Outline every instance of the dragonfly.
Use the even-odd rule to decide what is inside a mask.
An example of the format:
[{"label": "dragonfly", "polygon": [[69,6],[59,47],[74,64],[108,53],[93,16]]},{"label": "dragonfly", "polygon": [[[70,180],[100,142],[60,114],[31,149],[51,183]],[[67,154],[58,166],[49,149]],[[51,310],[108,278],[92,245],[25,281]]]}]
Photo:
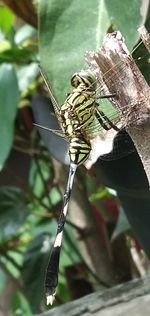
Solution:
[{"label": "dragonfly", "polygon": [[[66,188],[63,199],[63,204],[58,221],[58,223],[55,240],[51,252],[46,272],[45,282],[45,286],[47,301],[47,305],[50,304],[52,305],[56,294],[56,290],[58,283],[59,265],[61,249],[64,227],[68,210],[69,202],[72,190],[74,177],[78,166],[84,163],[88,160],[92,149],[91,145],[91,141],[99,131],[101,129],[108,131],[112,129],[116,132],[120,132],[120,129],[99,107],[98,99],[109,99],[117,97],[116,94],[101,95],[97,96],[97,83],[96,76],[89,70],[82,70],[79,72],[74,74],[71,79],[71,91],[67,96],[61,107],[60,108],[53,94],[47,79],[42,69],[40,70],[47,87],[61,130],[54,131],[57,135],[62,136],[67,139],[69,146],[69,152],[70,162],[68,178]],[[46,129],[44,130],[53,131],[50,129],[42,126],[38,124],[34,124],[40,127]]]}]

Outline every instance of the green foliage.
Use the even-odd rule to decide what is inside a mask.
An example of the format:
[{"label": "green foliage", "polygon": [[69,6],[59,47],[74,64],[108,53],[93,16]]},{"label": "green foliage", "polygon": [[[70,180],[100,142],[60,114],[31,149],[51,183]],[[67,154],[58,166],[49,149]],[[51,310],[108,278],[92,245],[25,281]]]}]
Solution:
[{"label": "green foliage", "polygon": [[22,316],[26,315],[27,316],[31,316],[33,315],[28,302],[24,295],[20,292],[18,291],[16,292],[15,292],[12,298],[12,308],[13,316]]},{"label": "green foliage", "polygon": [[[30,184],[34,193],[47,207],[54,205],[55,205],[60,202],[61,197],[60,196],[57,189],[56,190],[54,186],[50,191],[45,191],[47,181],[51,181],[52,182],[53,171],[52,170],[51,165],[47,163],[48,162],[43,160],[37,159],[36,158],[32,160],[32,163],[30,171],[30,179],[29,177]],[[34,206],[36,205],[37,210],[42,210],[43,208],[39,203],[39,201],[35,202]]]},{"label": "green foliage", "polygon": [[0,190],[0,239],[1,241],[6,238],[10,238],[17,233],[17,231],[21,226],[24,222],[26,217],[28,214],[27,201],[25,192],[24,192],[20,189],[16,187],[12,187],[6,186],[2,187],[1,185]]},{"label": "green foliage", "polygon": [[25,48],[15,47],[15,46],[12,48],[4,50],[6,51],[1,52],[0,57],[0,63],[7,62],[11,63],[14,62],[20,64],[25,64],[31,62],[38,61],[36,55],[35,55],[27,49]]},{"label": "green foliage", "polygon": [[7,8],[1,5],[0,8],[0,29],[3,33],[4,32],[8,33],[11,29],[13,25],[15,18],[13,13]]},{"label": "green foliage", "polygon": [[111,21],[113,29],[118,30],[120,30],[124,37],[125,37],[126,43],[129,49],[132,49],[134,45],[138,40],[139,39],[138,28],[142,23],[144,23],[146,16],[142,15],[144,16],[142,18],[141,11],[141,6],[142,6],[139,0],[133,0],[132,2],[128,0],[123,3],[121,1],[117,0],[112,1],[106,0],[104,1],[105,5],[105,10],[108,12],[109,18]]},{"label": "green foliage", "polygon": [[2,64],[0,67],[0,87],[1,85],[0,94],[0,114],[1,112],[0,119],[0,141],[1,145],[0,158],[0,171],[2,168],[4,163],[7,158],[11,148],[13,140],[14,134],[14,123],[17,111],[17,104],[19,100],[19,96],[18,83],[16,75],[16,72],[12,64]]},{"label": "green foliage", "polygon": [[140,4],[139,0],[132,1],[128,0],[123,5],[119,0],[111,1],[95,1],[94,4],[91,0],[85,1],[73,1],[67,0],[59,2],[52,0],[51,1],[43,0],[40,3],[40,40],[39,44],[40,49],[41,61],[42,66],[45,71],[59,102],[62,103],[67,90],[68,92],[70,78],[74,72],[86,67],[84,60],[84,53],[88,50],[93,50],[97,48],[102,44],[103,38],[109,28],[122,31],[129,47],[131,49],[138,39],[137,29],[141,24]]},{"label": "green foliage", "polygon": [[34,49],[32,48],[33,40],[31,36],[36,36],[36,32],[35,29],[30,27],[27,24],[15,33],[14,27],[15,21],[15,17],[13,13],[5,7],[1,5],[0,10],[0,39],[1,37],[0,46],[0,114],[0,140],[1,144],[0,159],[0,170],[2,169],[7,158],[9,154],[13,143],[14,133],[14,125],[17,113],[20,97],[19,88],[21,92],[25,90],[27,95],[27,90],[36,78],[38,74],[38,67],[37,62],[38,60],[37,47],[34,43]]},{"label": "green foliage", "polygon": [[44,298],[44,286],[43,281],[45,277],[45,271],[47,264],[49,256],[50,251],[50,247],[52,243],[48,235],[44,234],[39,234],[30,244],[25,254],[22,274],[24,281],[26,292],[31,305],[34,312],[38,310],[39,304]]}]

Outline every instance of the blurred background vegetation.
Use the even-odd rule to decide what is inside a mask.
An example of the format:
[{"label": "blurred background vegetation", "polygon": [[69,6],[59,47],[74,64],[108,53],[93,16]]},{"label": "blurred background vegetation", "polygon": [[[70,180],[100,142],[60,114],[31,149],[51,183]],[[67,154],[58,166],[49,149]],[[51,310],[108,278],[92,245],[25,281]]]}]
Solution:
[{"label": "blurred background vegetation", "polygon": [[[83,1],[72,0],[58,1],[51,0],[31,1],[4,0],[0,2],[0,180],[0,309],[1,315],[32,315],[46,311],[44,291],[44,275],[51,247],[54,239],[59,211],[61,207],[63,194],[67,177],[68,164],[67,147],[66,143],[57,136],[46,133],[39,133],[33,125],[35,121],[45,126],[54,128],[56,123],[54,115],[50,112],[51,106],[45,86],[39,72],[39,62],[42,66],[52,86],[59,103],[63,102],[65,94],[69,89],[70,76],[75,72],[85,67],[84,54],[86,50],[93,50],[100,47],[104,36],[107,32],[119,29],[123,34],[130,51],[139,40],[137,29],[142,23],[146,23],[148,30],[150,25],[149,17],[148,0],[143,3],[142,9],[140,0],[120,2],[119,0]],[[70,207],[70,214],[66,227],[60,266],[59,285],[55,304],[61,304],[95,291],[99,289],[103,290],[117,284],[145,275],[149,268],[148,260],[139,239],[149,255],[149,226],[146,236],[144,226],[148,221],[145,216],[145,223],[141,223],[141,229],[133,224],[140,221],[136,214],[132,219],[128,214],[129,206],[127,202],[123,205],[118,198],[115,190],[109,189],[103,185],[105,184],[114,189],[118,185],[109,179],[110,165],[106,175],[101,177],[98,172],[106,167],[99,163],[88,172],[81,166],[76,177]],[[142,170],[134,165],[135,174],[139,176],[139,187],[144,193],[142,197],[147,197],[138,210],[139,202],[131,205],[133,212],[140,211],[148,213],[149,199],[145,193],[148,187]],[[139,62],[145,76],[149,80],[148,59],[147,53],[142,49],[137,55],[141,57]],[[133,233],[125,213],[129,218],[138,236]],[[118,175],[121,176],[124,166]],[[134,194],[138,195],[138,191],[134,190]],[[126,172],[130,173],[129,166]],[[126,183],[121,186],[126,188]]]}]

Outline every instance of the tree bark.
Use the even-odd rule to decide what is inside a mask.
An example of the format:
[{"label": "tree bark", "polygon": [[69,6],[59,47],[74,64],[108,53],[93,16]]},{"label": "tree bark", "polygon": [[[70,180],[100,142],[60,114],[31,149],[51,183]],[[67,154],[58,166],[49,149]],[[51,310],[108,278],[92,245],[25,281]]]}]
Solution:
[{"label": "tree bark", "polygon": [[98,292],[86,296],[82,298],[59,307],[53,309],[44,313],[38,315],[41,316],[101,316],[125,316],[129,315],[136,316],[149,316],[150,312],[150,277],[148,276],[143,279],[137,279],[133,281],[115,287],[111,289],[107,290],[102,293]]},{"label": "tree bark", "polygon": [[[149,182],[150,184],[150,131],[149,133],[150,123],[149,119],[150,115],[150,89],[148,85],[133,59],[126,46],[125,45],[124,40],[120,32],[115,32],[108,35],[105,38],[102,46],[98,51],[86,53],[86,59],[90,68],[95,74],[99,83],[100,87],[104,87],[103,89],[106,94],[115,94],[116,96],[112,98],[112,102],[119,112],[120,116],[120,120],[119,125],[124,126],[132,139],[140,157]],[[147,36],[146,43],[149,43],[150,36],[146,32]]]}]

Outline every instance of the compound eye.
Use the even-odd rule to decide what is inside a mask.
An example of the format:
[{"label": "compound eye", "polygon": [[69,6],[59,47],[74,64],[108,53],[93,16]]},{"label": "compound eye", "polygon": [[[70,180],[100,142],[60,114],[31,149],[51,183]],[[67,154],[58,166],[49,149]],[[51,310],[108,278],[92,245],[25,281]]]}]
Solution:
[{"label": "compound eye", "polygon": [[76,73],[72,76],[71,81],[71,85],[76,88],[77,88],[80,83],[79,77],[77,73]]}]

